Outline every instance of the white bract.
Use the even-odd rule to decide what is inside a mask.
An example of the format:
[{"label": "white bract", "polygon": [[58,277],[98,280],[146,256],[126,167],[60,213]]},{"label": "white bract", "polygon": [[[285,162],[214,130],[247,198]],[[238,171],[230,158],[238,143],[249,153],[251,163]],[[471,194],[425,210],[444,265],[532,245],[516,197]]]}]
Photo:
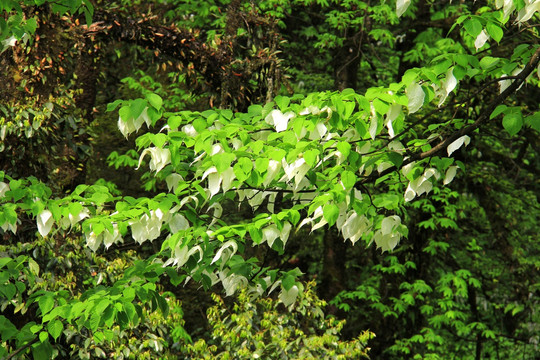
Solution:
[{"label": "white bract", "polygon": [[447,150],[448,156],[449,156],[463,145],[467,146],[470,142],[470,137],[466,135],[463,136],[457,139],[449,145],[448,144]]},{"label": "white bract", "polygon": [[409,114],[417,112],[423,105],[425,94],[423,90],[421,85],[417,83],[413,83],[406,88],[406,93],[408,100],[408,104]]},{"label": "white bract", "polygon": [[266,241],[271,248],[273,244],[276,239],[280,236],[280,232],[276,225],[272,224],[262,230],[262,242]]},{"label": "white bract", "polygon": [[299,292],[298,286],[294,285],[288,290],[282,289],[282,291],[279,296],[279,298],[287,308],[289,306],[291,305],[295,302]]},{"label": "white bract", "polygon": [[[500,93],[504,92],[513,82],[515,80],[511,79],[509,79],[505,80],[499,81],[500,91]],[[524,68],[518,67],[512,72],[512,74],[510,75],[515,76],[519,75],[523,69]],[[503,75],[503,77],[506,76],[508,75]],[[522,87],[520,86],[518,89],[519,89]]]},{"label": "white bract", "polygon": [[48,235],[54,223],[54,220],[51,211],[47,210],[43,210],[37,217],[37,222],[38,232],[44,237]]},{"label": "white bract", "polygon": [[159,209],[150,211],[150,216],[147,214],[143,214],[140,219],[136,220],[132,220],[129,222],[131,226],[133,239],[140,244],[141,244],[147,240],[154,240],[160,235],[164,216],[163,212]]},{"label": "white bract", "polygon": [[208,177],[208,191],[210,194],[210,198],[217,194],[219,192],[221,185],[222,178],[218,173],[216,168],[215,167],[211,167],[205,171],[201,179],[202,180],[203,180]]},{"label": "white bract", "polygon": [[440,107],[444,102],[448,96],[455,88],[457,84],[457,80],[454,75],[453,72],[453,67],[452,67],[446,72],[446,77],[442,84],[441,89],[437,92],[440,97],[440,98],[438,106]]},{"label": "white bract", "polygon": [[394,216],[387,217],[383,219],[380,230],[376,231],[373,240],[376,244],[377,248],[381,248],[382,251],[389,251],[394,249],[400,241],[401,235],[397,230],[397,228],[401,223],[401,218],[396,215],[392,215]]},{"label": "white bract", "polygon": [[525,0],[526,6],[519,11],[516,20],[519,23],[527,21],[532,18],[532,17],[536,12],[540,11],[540,0],[530,1],[532,0]]},{"label": "white bract", "polygon": [[149,166],[151,170],[157,173],[161,170],[168,164],[171,162],[171,155],[169,149],[166,148],[164,149],[156,147],[151,147],[153,148],[148,148],[143,151],[139,159],[138,167],[135,169],[139,169],[143,159],[147,155],[145,154],[150,154],[151,158]]},{"label": "white bract", "polygon": [[175,173],[171,173],[171,174],[167,176],[165,180],[166,180],[167,186],[169,191],[171,191],[175,192],[178,186],[181,181],[184,181],[183,177],[179,174]]},{"label": "white bract", "polygon": [[14,234],[16,233],[17,229],[17,223],[20,223],[20,221],[18,218],[17,221],[15,223],[11,223],[7,221],[5,223],[1,225],[2,230],[5,232],[10,231]]},{"label": "white bract", "polygon": [[424,193],[429,193],[433,186],[432,182],[429,180],[433,175],[437,180],[440,176],[439,172],[435,169],[429,168],[425,170],[423,175],[412,181],[410,181],[404,195],[404,198],[406,202],[410,201],[414,199],[414,197],[422,195]]},{"label": "white bract", "polygon": [[411,2],[411,0],[397,0],[396,5],[396,12],[398,17],[399,17],[406,11],[409,6]]},{"label": "white bract", "polygon": [[230,240],[226,242],[225,242],[216,253],[216,254],[212,260],[211,264],[212,264],[221,259],[222,261],[222,265],[224,265],[229,258],[237,252],[238,246],[235,240]]},{"label": "white bract", "polygon": [[443,183],[445,185],[449,184],[454,178],[458,167],[456,166],[451,166],[447,169]]},{"label": "white bract", "polygon": [[475,46],[476,50],[479,50],[487,41],[490,37],[486,31],[487,30],[482,30],[475,40]]},{"label": "white bract", "polygon": [[136,120],[131,117],[128,119],[122,119],[119,115],[118,123],[118,127],[121,133],[127,138],[129,134],[137,131],[141,128],[143,123],[146,123],[148,127],[151,123],[149,116],[148,118],[147,109],[149,108],[145,108]]},{"label": "white bract", "polygon": [[390,138],[393,138],[395,135],[392,123],[401,113],[401,110],[402,106],[398,104],[395,104],[391,105],[387,114],[386,113],[385,126],[387,127]]},{"label": "white bract", "polygon": [[359,216],[355,211],[351,211],[348,215],[347,219],[341,228],[342,233],[344,238],[350,240],[353,244],[361,238],[363,234],[367,233],[371,229],[371,224],[368,218],[363,215]]},{"label": "white bract", "polygon": [[0,182],[0,198],[4,197],[6,192],[10,190],[9,186],[8,184],[4,182]]},{"label": "white bract", "polygon": [[279,110],[274,109],[266,116],[265,121],[268,124],[274,126],[276,132],[281,132],[287,130],[288,121],[296,115],[292,112],[288,112],[284,114]]},{"label": "white bract", "polygon": [[190,225],[187,219],[182,215],[178,213],[177,213],[172,216],[168,223],[170,230],[171,234],[175,234],[179,231],[188,229]]},{"label": "white bract", "polygon": [[17,41],[16,37],[12,35],[12,36],[8,38],[3,40],[2,43],[4,49],[8,47],[12,47],[16,45]]},{"label": "white bract", "polygon": [[219,272],[219,278],[223,286],[226,293],[226,296],[230,296],[234,294],[238,288],[245,288],[248,283],[248,279],[241,275],[231,273],[229,269],[226,269]]}]

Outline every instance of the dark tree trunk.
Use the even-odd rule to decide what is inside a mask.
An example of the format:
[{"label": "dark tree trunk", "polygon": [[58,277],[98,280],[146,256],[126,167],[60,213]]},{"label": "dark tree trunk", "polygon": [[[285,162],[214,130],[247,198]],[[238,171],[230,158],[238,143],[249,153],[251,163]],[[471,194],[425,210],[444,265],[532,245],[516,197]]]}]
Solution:
[{"label": "dark tree trunk", "polygon": [[[323,260],[323,264],[319,292],[322,298],[326,300],[331,300],[340,292],[345,289],[346,275],[346,270],[345,266],[347,250],[347,245],[341,236],[336,231],[334,227],[326,231],[323,238],[324,255]],[[331,313],[335,313],[336,309],[329,308]]]}]

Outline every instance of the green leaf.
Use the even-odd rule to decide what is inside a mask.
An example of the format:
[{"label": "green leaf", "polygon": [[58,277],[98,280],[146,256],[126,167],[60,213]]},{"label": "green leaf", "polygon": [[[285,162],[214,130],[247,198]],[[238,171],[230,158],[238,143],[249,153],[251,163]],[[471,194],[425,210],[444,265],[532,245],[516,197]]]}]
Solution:
[{"label": "green leaf", "polygon": [[171,116],[167,119],[167,123],[171,129],[176,129],[179,127],[182,122],[182,118],[179,116]]},{"label": "green leaf", "polygon": [[391,163],[398,168],[400,167],[403,162],[403,156],[400,154],[396,152],[389,152],[387,155]]},{"label": "green leaf", "polygon": [[355,175],[353,172],[346,170],[341,173],[341,180],[343,184],[344,187],[348,190],[352,188],[355,184],[357,180]]},{"label": "green leaf", "polygon": [[48,294],[41,296],[38,300],[38,304],[40,309],[42,313],[42,316],[48,313],[53,307],[55,302],[53,297],[52,294]]},{"label": "green leaf", "polygon": [[236,156],[234,154],[225,152],[223,153],[216,154],[212,156],[212,161],[214,164],[219,174],[223,173],[226,170],[230,167],[232,162],[235,160]]},{"label": "green leaf", "polygon": [[351,144],[347,142],[342,141],[337,143],[337,148],[339,152],[343,155],[345,159],[349,156],[350,151],[351,147]]},{"label": "green leaf", "polygon": [[147,95],[146,94],[146,98],[152,107],[153,106],[156,110],[160,110],[162,106],[163,101],[161,97],[155,94],[151,93]]},{"label": "green leaf", "polygon": [[494,118],[505,111],[508,107],[505,105],[498,105],[495,109],[490,116],[490,120]]},{"label": "green leaf", "polygon": [[284,289],[288,291],[289,290],[295,285],[296,279],[293,275],[289,274],[288,274],[283,278],[282,283],[282,285]]},{"label": "green leaf", "polygon": [[502,123],[505,130],[512,136],[516,135],[521,129],[523,125],[523,121],[521,113],[509,113],[504,116],[503,121]]},{"label": "green leaf", "polygon": [[39,339],[42,343],[48,340],[49,334],[49,333],[45,331],[41,331],[39,335]]},{"label": "green leaf", "polygon": [[19,332],[15,325],[11,323],[12,322],[5,317],[6,316],[0,315],[0,328],[1,340],[3,341],[7,341],[16,336]]},{"label": "green leaf", "polygon": [[255,160],[255,169],[261,174],[267,171],[269,163],[269,159],[264,157],[260,157]]},{"label": "green leaf", "polygon": [[275,103],[277,104],[281,111],[287,110],[286,109],[290,102],[290,98],[278,95],[274,99]]},{"label": "green leaf", "polygon": [[40,335],[40,337],[41,343],[38,344],[34,347],[32,347],[32,351],[33,359],[36,360],[48,360],[52,359],[52,357],[53,349],[47,338],[41,340],[41,334],[43,334],[47,335],[47,333],[43,331]]},{"label": "green leaf", "polygon": [[137,119],[142,113],[147,106],[147,102],[143,99],[136,99],[131,102],[129,109],[130,109],[131,116],[135,119]]},{"label": "green leaf", "polygon": [[56,340],[60,336],[62,332],[64,327],[62,322],[58,320],[53,320],[55,321],[50,322],[47,327],[49,334]]},{"label": "green leaf", "polygon": [[468,34],[475,38],[481,33],[482,29],[482,25],[480,21],[474,18],[469,18],[471,19],[467,19],[464,23],[464,27]]},{"label": "green leaf", "polygon": [[326,204],[323,209],[323,215],[326,221],[328,222],[329,226],[333,226],[335,223],[339,215],[339,210],[338,206],[332,203],[330,204]]},{"label": "green leaf", "polygon": [[488,33],[496,42],[500,42],[503,36],[503,32],[502,28],[497,25],[493,24],[495,23],[488,22],[486,26],[486,29]]},{"label": "green leaf", "polygon": [[306,163],[312,168],[314,168],[317,162],[317,158],[319,154],[319,150],[315,149],[311,149],[304,152],[303,157]]},{"label": "green leaf", "polygon": [[123,104],[123,100],[119,99],[118,99],[113,102],[108,104],[107,105],[107,112],[109,112],[114,111],[122,102]]},{"label": "green leaf", "polygon": [[536,131],[540,132],[540,112],[537,112],[525,118],[525,123],[529,126],[536,130]]},{"label": "green leaf", "polygon": [[0,258],[0,269],[7,265],[8,263],[12,262],[12,259],[8,257],[4,257]]},{"label": "green leaf", "polygon": [[249,231],[250,236],[254,244],[260,244],[262,240],[262,231],[254,226],[250,226],[248,231]]}]

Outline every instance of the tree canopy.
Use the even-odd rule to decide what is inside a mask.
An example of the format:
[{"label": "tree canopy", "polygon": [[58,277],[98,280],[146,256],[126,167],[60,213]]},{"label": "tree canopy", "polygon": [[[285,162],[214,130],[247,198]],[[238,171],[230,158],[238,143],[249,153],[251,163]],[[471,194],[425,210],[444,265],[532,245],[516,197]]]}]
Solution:
[{"label": "tree canopy", "polygon": [[[506,0],[463,2],[424,0],[370,1],[347,0],[179,1],[4,0],[0,2],[1,55],[0,156],[0,357],[11,358],[176,357],[197,358],[327,358],[460,359],[533,358],[539,350],[540,238],[539,172],[540,92],[539,0]],[[208,318],[189,323],[189,302],[206,303]]]}]

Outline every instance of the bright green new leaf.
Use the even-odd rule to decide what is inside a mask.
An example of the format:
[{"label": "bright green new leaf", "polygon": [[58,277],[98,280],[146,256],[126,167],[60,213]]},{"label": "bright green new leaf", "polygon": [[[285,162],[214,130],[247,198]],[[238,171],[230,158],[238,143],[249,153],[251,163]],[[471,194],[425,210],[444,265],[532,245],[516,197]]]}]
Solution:
[{"label": "bright green new leaf", "polygon": [[341,173],[341,180],[343,184],[344,187],[348,190],[352,188],[355,184],[357,180],[356,176],[353,172],[346,170]]},{"label": "bright green new leaf", "polygon": [[335,223],[339,215],[339,210],[338,206],[333,203],[329,203],[331,204],[326,204],[323,208],[323,215],[326,221],[328,222],[329,226],[333,226]]},{"label": "bright green new leaf", "polygon": [[161,97],[155,94],[151,93],[146,96],[146,97],[151,106],[153,106],[156,110],[160,110],[162,106],[163,101]]},{"label": "bright green new leaf", "polygon": [[315,149],[311,149],[304,152],[303,157],[305,161],[311,168],[315,167],[319,153],[319,150]]},{"label": "bright green new leaf", "polygon": [[47,327],[49,333],[56,341],[62,332],[64,327],[62,322],[58,320],[53,320],[55,321],[50,322]]}]

